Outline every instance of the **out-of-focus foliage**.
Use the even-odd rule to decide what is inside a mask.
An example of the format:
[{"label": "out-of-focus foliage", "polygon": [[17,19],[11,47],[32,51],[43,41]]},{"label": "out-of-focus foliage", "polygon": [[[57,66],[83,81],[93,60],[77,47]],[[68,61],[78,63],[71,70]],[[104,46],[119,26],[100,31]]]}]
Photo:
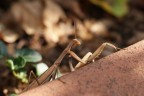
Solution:
[{"label": "out-of-focus foliage", "polygon": [[6,56],[7,54],[7,48],[5,44],[1,41],[0,42],[0,59],[4,57],[2,56]]},{"label": "out-of-focus foliage", "polygon": [[6,62],[6,63],[11,69],[12,70],[18,70],[25,67],[26,61],[23,57],[19,56],[19,57],[12,59],[8,59]]},{"label": "out-of-focus foliage", "polygon": [[[7,47],[1,40],[0,43],[0,58],[1,58],[5,57],[6,59],[6,64],[12,71],[13,75],[19,79],[23,82],[28,83],[27,74],[27,70],[25,69],[26,65],[28,62],[33,63],[34,63],[38,62],[42,60],[42,58],[41,54],[34,50],[26,48],[17,50],[15,54],[13,55],[15,56],[12,56],[8,55],[7,48]],[[36,68],[37,73],[42,74],[39,72],[40,70],[40,68]]]},{"label": "out-of-focus foliage", "polygon": [[124,16],[128,11],[128,5],[127,7],[128,0],[90,0],[91,3],[92,1],[92,3],[97,5],[101,7],[108,12],[113,15],[119,18]]},{"label": "out-of-focus foliage", "polygon": [[15,56],[16,54],[16,57],[22,56],[26,61],[27,62],[37,62],[42,60],[42,56],[36,51],[31,49],[25,48],[23,49],[17,50]]},{"label": "out-of-focus foliage", "polygon": [[43,73],[48,69],[48,66],[44,63],[39,63],[35,66],[36,68],[36,70],[37,74],[36,72],[37,76],[39,76]]},{"label": "out-of-focus foliage", "polygon": [[23,48],[25,49],[20,49],[16,51],[15,56],[13,59],[8,59],[6,62],[6,63],[11,69],[15,77],[18,77],[16,78],[21,79],[22,82],[28,83],[27,74],[27,70],[26,72],[25,67],[27,63],[27,62],[36,63],[34,62],[39,62],[42,58],[42,57],[37,51],[30,49]]},{"label": "out-of-focus foliage", "polygon": [[14,94],[10,94],[7,96],[19,96],[17,94],[13,93]]},{"label": "out-of-focus foliage", "polygon": [[59,78],[59,77],[63,76],[63,75],[58,68],[57,71],[55,78]]},{"label": "out-of-focus foliage", "polygon": [[27,83],[28,83],[27,72],[25,69],[20,69],[17,71],[13,71],[14,76],[22,81],[22,82]]}]

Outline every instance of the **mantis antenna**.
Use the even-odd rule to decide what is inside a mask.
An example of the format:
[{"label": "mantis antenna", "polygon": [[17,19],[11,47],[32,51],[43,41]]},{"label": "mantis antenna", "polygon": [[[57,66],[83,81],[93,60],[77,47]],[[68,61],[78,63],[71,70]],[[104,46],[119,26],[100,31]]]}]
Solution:
[{"label": "mantis antenna", "polygon": [[76,24],[74,20],[73,25],[74,23],[73,27],[74,25],[74,31],[75,39],[77,39],[76,30]]}]

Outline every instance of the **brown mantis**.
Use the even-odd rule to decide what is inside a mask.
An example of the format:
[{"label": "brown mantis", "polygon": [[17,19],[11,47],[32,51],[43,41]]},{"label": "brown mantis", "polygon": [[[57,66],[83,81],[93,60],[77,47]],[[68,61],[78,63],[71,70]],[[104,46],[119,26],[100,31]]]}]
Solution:
[{"label": "brown mantis", "polygon": [[69,54],[74,58],[80,62],[80,63],[77,64],[75,68],[76,69],[80,67],[85,65],[86,64],[91,62],[100,55],[100,54],[107,45],[108,45],[116,49],[117,50],[118,48],[113,45],[109,43],[103,43],[93,54],[90,52],[87,53],[83,58],[84,59],[79,58],[72,50],[71,52],[71,48],[77,46],[81,44],[80,41],[76,40],[78,39],[73,39],[61,54],[51,67],[47,70],[39,77],[30,84],[29,85],[24,91],[37,87],[39,85],[40,85],[44,84],[47,80],[47,78],[51,76],[56,70],[58,66],[58,64],[59,66],[62,60],[66,54]]},{"label": "brown mantis", "polygon": [[[51,75],[52,75],[52,74],[56,69],[61,62],[65,55],[69,53],[70,52],[72,51],[70,51],[73,46],[77,46],[81,44],[80,43],[77,39],[73,39],[61,54],[51,67],[47,70],[38,78],[37,77],[37,81],[34,80],[28,87],[29,88],[27,88],[23,91],[29,90],[27,89],[31,89],[38,86],[39,85],[40,85],[46,82],[47,78]],[[38,80],[38,84],[37,82]]]}]

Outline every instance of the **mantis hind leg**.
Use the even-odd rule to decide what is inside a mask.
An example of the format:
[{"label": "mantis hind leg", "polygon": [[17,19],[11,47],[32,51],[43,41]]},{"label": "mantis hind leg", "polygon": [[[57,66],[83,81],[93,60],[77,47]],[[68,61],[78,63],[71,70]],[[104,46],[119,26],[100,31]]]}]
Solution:
[{"label": "mantis hind leg", "polygon": [[118,48],[114,45],[110,43],[103,43],[92,55],[88,58],[88,62],[90,62],[94,60],[94,59],[99,57],[99,56],[102,52],[106,46],[109,46],[115,49],[116,51],[120,49],[121,48]]},{"label": "mantis hind leg", "polygon": [[89,52],[82,58],[82,61],[85,61],[86,63],[79,62],[75,67],[75,69],[77,69],[87,64],[88,59],[92,54],[93,53]]},{"label": "mantis hind leg", "polygon": [[113,47],[116,51],[121,48],[118,48],[114,45],[110,43],[103,43],[93,54],[90,52],[87,53],[82,59],[76,55],[73,51],[69,51],[69,54],[78,61],[80,62],[75,66],[74,70],[75,69],[77,69],[85,65],[86,64],[88,64],[88,62],[92,62],[94,59],[99,57],[99,56],[102,52],[106,46],[108,46]]},{"label": "mantis hind leg", "polygon": [[87,63],[86,59],[85,61],[86,57],[82,59],[78,56],[72,51],[69,51],[70,56],[74,58],[78,61],[81,62],[77,65],[76,66],[74,69],[71,62],[69,62],[70,68],[71,66],[73,71],[78,68],[81,67]]},{"label": "mantis hind leg", "polygon": [[121,48],[118,48],[114,45],[110,43],[103,43],[93,54],[90,52],[87,53],[82,59],[82,61],[87,62],[85,63],[79,62],[75,67],[75,69],[77,69],[85,65],[85,64],[89,64],[87,63],[94,61],[94,59],[99,57],[99,56],[102,52],[106,46],[108,46],[113,47],[116,51]]}]

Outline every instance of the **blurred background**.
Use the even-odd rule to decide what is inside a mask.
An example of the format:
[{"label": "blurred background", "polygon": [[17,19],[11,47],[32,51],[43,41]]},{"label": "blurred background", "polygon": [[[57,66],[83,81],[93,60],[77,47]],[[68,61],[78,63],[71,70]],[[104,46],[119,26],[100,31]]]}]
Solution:
[{"label": "blurred background", "polygon": [[[0,3],[0,96],[7,96],[8,94],[21,92],[23,88],[27,87],[28,75],[32,69],[38,77],[41,73],[37,73],[42,69],[45,70],[49,66],[51,66],[65,48],[70,41],[76,37],[78,39],[82,42],[82,45],[73,50],[82,58],[87,52],[94,52],[102,43],[107,42],[111,43],[120,48],[124,48],[137,42],[144,39],[144,0],[1,0]],[[26,59],[21,56],[27,56],[23,53],[20,57],[16,57],[13,55],[17,54],[17,50],[20,50],[24,48],[29,48],[28,51],[22,50],[22,52],[26,52],[34,54],[37,54],[34,61],[32,60],[25,62]],[[61,64],[59,69],[62,75],[70,71],[68,63],[69,59],[67,55]],[[114,48],[108,47],[101,54],[100,58],[115,52]],[[72,59],[74,66],[78,62]],[[21,67],[22,63],[25,65]]]}]

